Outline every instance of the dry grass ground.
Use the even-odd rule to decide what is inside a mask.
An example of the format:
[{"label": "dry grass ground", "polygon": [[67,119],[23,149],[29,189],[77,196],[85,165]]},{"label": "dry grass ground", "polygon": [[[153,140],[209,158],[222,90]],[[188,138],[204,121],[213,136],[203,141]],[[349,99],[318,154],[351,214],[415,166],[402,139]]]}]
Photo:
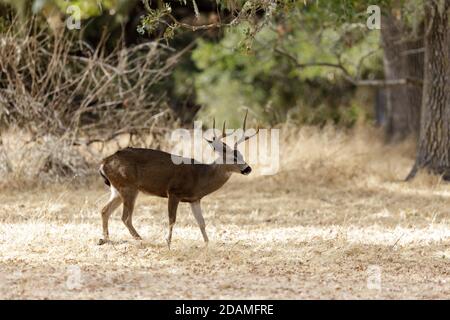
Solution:
[{"label": "dry grass ground", "polygon": [[164,238],[167,224],[166,200],[142,195],[138,199],[134,223],[144,239],[141,243],[131,239],[117,212],[113,216],[109,232],[114,243],[102,246],[94,245],[101,235],[99,210],[108,198],[108,190],[98,181],[89,185],[57,184],[44,189],[10,190],[4,187],[0,193],[0,297],[10,299],[34,298],[105,299],[116,298],[181,299],[256,298],[327,298],[338,299],[361,298],[428,298],[449,299],[450,292],[450,186],[435,178],[422,175],[411,183],[402,182],[412,163],[413,149],[410,144],[393,147],[383,145],[375,132],[360,129],[350,135],[329,128],[320,132],[306,128],[294,135],[283,134],[281,171],[275,176],[234,176],[224,188],[203,200],[204,213],[211,242],[208,248],[204,248],[200,232],[187,204],[180,207],[171,251],[167,249]]}]

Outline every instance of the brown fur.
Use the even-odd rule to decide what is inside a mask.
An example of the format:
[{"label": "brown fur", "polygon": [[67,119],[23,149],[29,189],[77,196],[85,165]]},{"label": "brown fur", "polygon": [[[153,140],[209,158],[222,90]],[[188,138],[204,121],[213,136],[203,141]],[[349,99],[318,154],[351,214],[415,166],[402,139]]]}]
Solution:
[{"label": "brown fur", "polygon": [[157,150],[128,148],[117,152],[103,161],[103,172],[112,185],[120,192],[124,189],[130,189],[152,195],[162,197],[175,196],[182,202],[192,202],[199,201],[202,197],[219,189],[229,178],[232,170],[231,165],[209,164],[174,164],[171,158],[171,154]]}]

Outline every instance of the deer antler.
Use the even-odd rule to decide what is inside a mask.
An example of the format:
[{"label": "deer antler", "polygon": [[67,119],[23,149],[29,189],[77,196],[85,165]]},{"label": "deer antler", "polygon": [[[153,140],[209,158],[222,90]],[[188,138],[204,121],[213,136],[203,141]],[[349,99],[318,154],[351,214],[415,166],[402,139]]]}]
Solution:
[{"label": "deer antler", "polygon": [[223,126],[221,135],[220,136],[216,136],[215,129],[215,118],[213,118],[213,128],[214,140],[217,140],[222,139],[234,133],[234,129],[231,133],[226,134],[226,121],[223,122]]},{"label": "deer antler", "polygon": [[238,145],[239,144],[251,138],[259,133],[259,125],[255,133],[249,136],[246,136],[245,134],[246,128],[246,123],[248,112],[248,108],[244,117],[243,126],[243,133],[241,137],[237,140],[234,146],[235,148],[236,149]]}]

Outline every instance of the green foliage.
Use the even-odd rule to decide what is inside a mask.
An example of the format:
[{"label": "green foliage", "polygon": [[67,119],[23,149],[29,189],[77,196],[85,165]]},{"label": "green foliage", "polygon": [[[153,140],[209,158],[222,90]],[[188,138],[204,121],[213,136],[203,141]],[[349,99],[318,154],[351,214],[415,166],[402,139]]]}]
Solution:
[{"label": "green foliage", "polygon": [[52,15],[52,11],[67,14],[67,9],[71,6],[77,6],[80,10],[81,19],[86,19],[103,15],[103,14],[114,15],[118,18],[124,13],[124,9],[133,4],[137,0],[0,0],[0,2],[11,6],[18,12],[22,19],[26,18],[26,13],[40,14],[45,12]]},{"label": "green foliage", "polygon": [[[163,7],[159,9],[153,9],[151,8],[148,0],[144,0],[143,2],[145,6],[147,11],[147,15],[146,15],[141,18],[141,22],[137,30],[141,35],[147,32],[151,34],[158,29],[159,25],[165,16],[171,13],[172,10],[170,4],[165,3]],[[172,38],[173,36],[174,25],[169,25],[167,29],[171,31],[167,31],[166,38]]]},{"label": "green foliage", "polygon": [[[372,1],[315,1],[279,1],[275,2],[265,1],[244,1],[234,2],[236,24],[225,29],[224,36],[220,41],[199,40],[192,56],[196,68],[183,71],[178,70],[175,74],[177,93],[187,93],[194,82],[197,103],[203,106],[199,116],[205,120],[213,115],[218,119],[226,119],[231,125],[237,125],[240,120],[240,108],[249,107],[260,120],[272,123],[293,119],[294,121],[322,124],[330,120],[347,126],[353,124],[363,113],[359,103],[350,101],[354,88],[346,82],[343,76],[342,68],[320,66],[298,67],[298,64],[313,64],[317,62],[343,66],[348,73],[345,77],[360,78],[375,78],[381,71],[381,53],[379,49],[379,32],[368,30],[365,24],[367,19],[367,8]],[[333,88],[341,88],[343,92],[335,93]],[[223,9],[227,1],[219,1]],[[381,1],[376,4],[386,4],[390,1]],[[335,98],[330,100],[325,97],[331,95]],[[175,25],[170,32],[177,30]],[[265,13],[262,17],[260,9]]]},{"label": "green foliage", "polygon": [[[346,125],[351,125],[361,113],[356,105],[350,103],[352,89],[343,77],[341,69],[321,66],[313,66],[299,69],[293,62],[293,58],[299,63],[325,62],[332,64],[342,64],[355,79],[362,74],[367,77],[374,77],[381,69],[381,53],[377,50],[379,43],[379,31],[369,31],[360,24],[343,24],[338,26],[318,28],[310,24],[304,25],[304,13],[296,12],[289,15],[282,21],[274,21],[261,29],[251,41],[251,48],[248,47],[248,24],[244,23],[234,28],[227,30],[222,40],[218,42],[199,41],[199,45],[191,57],[200,71],[194,75],[198,102],[204,106],[199,116],[205,118],[213,114],[218,118],[228,116],[228,121],[238,123],[239,119],[239,108],[250,107],[262,121],[273,123],[284,121],[289,118],[301,122],[323,124],[329,120]],[[335,93],[333,88],[342,88],[342,93]],[[333,99],[328,101],[325,97],[332,95]],[[278,50],[282,50],[284,54],[279,54]]]},{"label": "green foliage", "polygon": [[61,10],[59,11],[65,12],[69,6],[76,6],[80,8],[81,18],[84,19],[101,15],[105,9],[106,10],[117,9],[121,4],[125,0],[34,0],[33,5],[33,12],[37,13],[47,6],[52,6]]}]

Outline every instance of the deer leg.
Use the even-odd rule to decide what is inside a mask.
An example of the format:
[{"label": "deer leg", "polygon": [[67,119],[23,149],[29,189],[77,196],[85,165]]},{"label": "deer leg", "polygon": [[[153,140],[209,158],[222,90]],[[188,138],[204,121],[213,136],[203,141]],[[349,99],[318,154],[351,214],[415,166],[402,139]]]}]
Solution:
[{"label": "deer leg", "polygon": [[170,246],[171,244],[173,227],[176,221],[176,217],[177,209],[179,203],[179,199],[175,196],[169,194],[168,201],[168,207],[169,223],[169,227],[168,234],[166,239],[168,246],[168,247],[170,251]]},{"label": "deer leg", "polygon": [[192,211],[197,222],[201,231],[203,238],[206,244],[208,244],[209,240],[205,229],[205,222],[202,213],[200,204],[200,201],[190,203]]},{"label": "deer leg", "polygon": [[134,239],[138,240],[142,240],[142,239],[135,229],[132,224],[132,216],[136,199],[138,193],[135,189],[131,191],[123,192],[122,195],[124,199],[123,209],[122,220],[125,225]]},{"label": "deer leg", "polygon": [[98,245],[102,245],[108,242],[109,239],[108,222],[111,215],[118,207],[121,204],[122,200],[119,194],[116,189],[112,186],[111,187],[111,194],[110,198],[108,202],[102,210],[101,213],[102,219],[103,235],[103,239],[99,239]]}]

